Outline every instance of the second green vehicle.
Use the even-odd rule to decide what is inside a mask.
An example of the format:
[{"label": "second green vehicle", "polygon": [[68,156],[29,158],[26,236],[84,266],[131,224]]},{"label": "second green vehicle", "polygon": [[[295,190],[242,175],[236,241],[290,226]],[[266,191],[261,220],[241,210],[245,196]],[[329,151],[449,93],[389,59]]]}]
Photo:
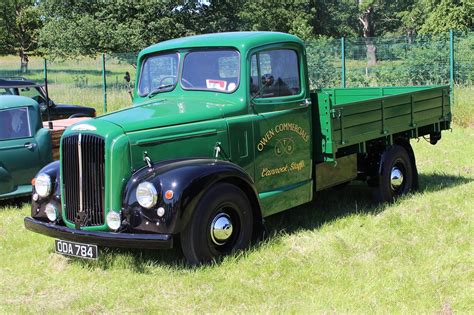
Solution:
[{"label": "second green vehicle", "polygon": [[248,246],[261,233],[265,217],[312,201],[316,191],[356,180],[366,181],[372,188],[378,201],[392,201],[418,187],[418,174],[410,139],[425,136],[434,144],[441,138],[441,131],[450,128],[451,114],[448,86],[327,89],[310,91],[304,42],[292,35],[267,32],[243,32],[204,35],[171,40],[147,48],[139,53],[133,107],[79,123],[67,129],[61,138],[61,160],[44,167],[35,178],[31,217],[25,218],[25,226],[30,230],[57,238],[56,251],[63,254],[96,259],[100,246],[136,248],[171,248],[179,241],[188,261],[193,264],[208,262]]}]

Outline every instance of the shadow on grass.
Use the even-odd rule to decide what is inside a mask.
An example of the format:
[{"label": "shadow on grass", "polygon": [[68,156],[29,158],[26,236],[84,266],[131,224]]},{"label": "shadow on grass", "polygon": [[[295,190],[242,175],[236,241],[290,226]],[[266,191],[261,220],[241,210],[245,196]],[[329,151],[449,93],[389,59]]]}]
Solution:
[{"label": "shadow on grass", "polygon": [[9,199],[1,200],[0,201],[0,208],[7,208],[11,207],[16,208],[22,208],[26,203],[30,203],[31,199],[31,197],[29,196],[24,196],[22,197],[18,197]]},{"label": "shadow on grass", "polygon": [[[375,215],[385,210],[390,204],[377,204],[372,201],[372,190],[362,183],[357,183],[347,186],[342,189],[332,189],[315,193],[313,202],[271,216],[265,219],[266,233],[266,242],[271,242],[283,234],[289,234],[304,230],[314,230],[335,220],[356,214],[369,215]],[[96,261],[88,261],[74,258],[70,262],[79,264],[86,268],[99,268],[103,269],[118,268],[126,269],[139,273],[150,273],[156,267],[161,266],[176,270],[187,270],[193,268],[187,266],[179,247],[179,240],[174,240],[177,247],[171,250],[146,250],[124,249],[101,248],[100,259]],[[416,196],[420,193],[433,192],[469,183],[474,179],[461,176],[455,176],[443,174],[419,174],[420,190],[412,195]],[[257,248],[261,245],[257,244],[252,247]]]},{"label": "shadow on grass", "polygon": [[[372,201],[373,191],[363,183],[357,183],[347,186],[342,189],[330,189],[326,191],[317,192],[314,196],[314,201],[308,204],[271,216],[266,219],[266,226],[269,237],[281,233],[292,233],[302,230],[311,230],[319,228],[322,225],[347,216],[358,214],[375,215],[385,210],[391,204],[378,204]],[[415,196],[421,193],[425,193],[434,192],[468,183],[474,181],[473,179],[461,176],[456,176],[445,174],[434,173],[430,174],[419,174],[419,190],[411,195]],[[406,198],[411,198],[409,194]]]}]

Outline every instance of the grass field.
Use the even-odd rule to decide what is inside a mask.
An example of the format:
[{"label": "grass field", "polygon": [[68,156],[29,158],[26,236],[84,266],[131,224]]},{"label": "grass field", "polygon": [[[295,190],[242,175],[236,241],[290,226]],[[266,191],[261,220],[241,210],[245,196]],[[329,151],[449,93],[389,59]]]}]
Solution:
[{"label": "grass field", "polygon": [[[247,251],[227,258],[219,264],[198,268],[187,268],[179,249],[166,251],[102,250],[99,261],[87,261],[66,258],[54,253],[54,240],[25,230],[22,219],[29,214],[29,202],[0,205],[0,313],[170,313],[433,313],[474,313],[474,253],[473,249],[474,181],[474,87],[455,90],[456,97],[453,132],[443,132],[443,138],[435,147],[424,141],[413,142],[420,174],[420,191],[389,205],[378,206],[371,203],[371,192],[364,185],[351,185],[342,190],[331,190],[317,194],[314,202],[270,217],[265,221],[269,234],[266,240]],[[111,102],[117,108],[124,105]]]},{"label": "grass field", "polygon": [[85,261],[66,258],[53,253],[53,239],[32,233],[23,228],[22,219],[29,214],[29,204],[0,207],[0,313],[48,313],[52,312],[119,313],[147,312],[266,313],[284,312],[389,313],[470,313],[474,310],[473,291],[473,253],[474,167],[472,159],[474,152],[474,129],[458,127],[447,133],[438,145],[432,146],[424,141],[414,143],[420,174],[421,191],[406,197],[394,204],[377,207],[370,202],[370,192],[363,186],[354,185],[340,191],[336,190],[318,194],[315,202],[268,218],[269,238],[248,251],[228,258],[220,264],[195,269],[186,268],[179,250],[159,251],[108,250],[102,252],[99,261]]}]

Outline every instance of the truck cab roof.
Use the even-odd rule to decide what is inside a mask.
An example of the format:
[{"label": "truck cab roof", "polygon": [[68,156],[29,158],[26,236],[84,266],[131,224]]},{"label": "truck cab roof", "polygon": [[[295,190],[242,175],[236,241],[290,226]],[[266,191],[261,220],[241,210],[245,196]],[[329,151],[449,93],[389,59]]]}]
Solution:
[{"label": "truck cab roof", "polygon": [[284,33],[274,32],[224,32],[220,33],[208,34],[192,36],[165,41],[146,48],[140,52],[139,59],[144,55],[161,51],[182,49],[191,48],[218,47],[234,47],[242,51],[246,51],[252,48],[273,43],[291,42],[303,45],[303,41],[296,36]]},{"label": "truck cab roof", "polygon": [[29,97],[13,95],[0,95],[0,110],[4,109],[13,108],[19,107],[30,106],[37,108],[39,106],[37,102]]}]

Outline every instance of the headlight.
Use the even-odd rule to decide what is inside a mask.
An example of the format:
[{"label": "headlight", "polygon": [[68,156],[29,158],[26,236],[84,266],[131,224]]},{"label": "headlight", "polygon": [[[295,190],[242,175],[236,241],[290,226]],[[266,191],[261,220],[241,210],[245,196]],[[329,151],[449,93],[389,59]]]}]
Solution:
[{"label": "headlight", "polygon": [[143,182],[138,185],[136,192],[136,198],[139,204],[143,207],[148,209],[153,207],[157,202],[157,193],[156,189],[152,183],[148,182]]},{"label": "headlight", "polygon": [[119,229],[121,225],[121,221],[120,214],[112,210],[111,209],[107,215],[106,220],[108,226],[111,230],[115,230]]},{"label": "headlight", "polygon": [[53,204],[49,203],[48,203],[45,208],[45,212],[47,216],[50,221],[55,221],[57,218],[58,212],[57,214],[57,209]]},{"label": "headlight", "polygon": [[51,190],[51,180],[50,176],[44,173],[40,173],[36,178],[35,181],[35,189],[39,196],[42,197],[46,197],[50,194]]}]

